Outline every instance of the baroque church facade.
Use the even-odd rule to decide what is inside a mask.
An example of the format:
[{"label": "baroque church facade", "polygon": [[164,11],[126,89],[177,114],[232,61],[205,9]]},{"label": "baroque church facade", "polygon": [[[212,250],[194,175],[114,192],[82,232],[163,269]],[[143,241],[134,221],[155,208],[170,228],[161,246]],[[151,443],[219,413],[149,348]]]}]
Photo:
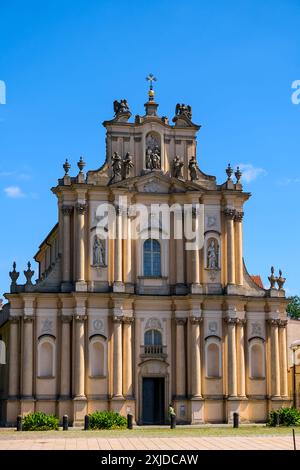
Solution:
[{"label": "baroque church facade", "polygon": [[[2,422],[15,423],[17,415],[37,410],[55,414],[61,418],[66,413],[74,424],[82,423],[85,415],[96,410],[116,410],[123,414],[131,413],[138,424],[153,424],[166,422],[168,403],[173,402],[179,423],[230,422],[235,411],[243,422],[265,421],[270,410],[290,404],[288,390],[286,328],[286,300],[282,275],[276,277],[273,270],[270,276],[270,288],[266,289],[246,271],[243,256],[243,226],[244,204],[251,195],[242,189],[241,172],[228,166],[224,184],[217,184],[215,177],[206,175],[199,169],[196,157],[196,137],[200,127],[192,122],[192,107],[178,103],[171,125],[167,117],[160,117],[151,85],[144,115],[132,119],[127,100],[114,101],[114,118],[103,123],[106,130],[106,160],[99,170],[84,172],[85,162],[80,158],[78,176],[70,176],[68,160],[64,165],[65,174],[52,189],[58,203],[58,222],[41,244],[35,256],[39,269],[37,282],[32,282],[33,272],[29,263],[24,273],[27,283],[19,285],[15,263],[11,272],[11,291],[5,295],[7,302],[2,311],[6,319],[2,326],[7,335],[7,364],[6,385],[2,391]],[[149,218],[142,237],[134,237],[135,217],[130,211],[131,204],[147,207],[153,205],[203,207],[202,245],[187,251],[185,238],[176,238],[171,227],[170,237],[164,237],[161,219]],[[101,237],[97,231],[99,220],[98,207],[105,202],[117,210],[113,223],[115,236]],[[192,210],[192,226],[197,232],[196,213]],[[125,197],[129,206],[125,209],[120,203]],[[177,216],[173,210],[171,221]]]}]

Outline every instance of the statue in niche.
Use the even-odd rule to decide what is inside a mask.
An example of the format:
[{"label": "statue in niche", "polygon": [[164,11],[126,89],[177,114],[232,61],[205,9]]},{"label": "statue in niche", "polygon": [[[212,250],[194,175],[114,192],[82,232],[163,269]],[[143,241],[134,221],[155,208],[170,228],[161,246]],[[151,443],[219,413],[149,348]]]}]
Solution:
[{"label": "statue in niche", "polygon": [[126,99],[121,99],[120,101],[116,100],[114,101],[113,105],[115,116],[120,115],[118,114],[130,113],[130,110]]},{"label": "statue in niche", "polygon": [[101,239],[97,236],[94,237],[93,250],[93,266],[105,267],[106,266],[105,259],[105,243],[103,239]]},{"label": "statue in niche", "polygon": [[147,148],[146,151],[146,169],[147,169],[151,170],[152,168],[152,157],[151,159],[152,152],[150,148]]},{"label": "statue in niche", "polygon": [[212,239],[211,239],[208,246],[207,253],[207,267],[210,269],[218,269],[218,244],[216,240]]},{"label": "statue in niche", "polygon": [[127,152],[124,158],[122,164],[123,162],[123,179],[128,178],[130,174],[130,170],[134,167],[134,164],[133,164],[131,155]]},{"label": "statue in niche", "polygon": [[190,105],[188,105],[177,103],[175,110],[176,117],[181,115],[186,116],[190,121],[192,118],[192,109]]},{"label": "statue in niche", "polygon": [[191,181],[194,181],[198,179],[197,170],[197,162],[195,156],[192,156],[190,160],[189,161],[189,169]]},{"label": "statue in niche", "polygon": [[156,148],[152,154],[152,168],[155,169],[160,169],[161,166],[160,159],[159,151]]},{"label": "statue in niche", "polygon": [[173,160],[173,176],[176,178],[181,178],[182,176],[182,170],[184,163],[180,161],[180,160],[179,156],[176,156]]},{"label": "statue in niche", "polygon": [[160,169],[161,167],[161,158],[159,141],[157,137],[152,134],[149,134],[146,139],[146,169],[152,170],[155,169]]},{"label": "statue in niche", "polygon": [[112,157],[112,169],[113,173],[112,180],[114,182],[120,181],[122,178],[122,162],[121,158],[117,152],[114,152],[113,156]]}]

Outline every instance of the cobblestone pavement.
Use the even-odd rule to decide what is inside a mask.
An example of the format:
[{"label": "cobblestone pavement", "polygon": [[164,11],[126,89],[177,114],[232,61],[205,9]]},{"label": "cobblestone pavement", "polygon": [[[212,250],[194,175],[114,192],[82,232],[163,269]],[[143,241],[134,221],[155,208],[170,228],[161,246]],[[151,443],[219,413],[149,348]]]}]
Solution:
[{"label": "cobblestone pavement", "polygon": [[[219,437],[206,437],[135,437],[105,438],[101,437],[65,438],[5,439],[0,439],[0,451],[3,450],[293,450],[293,441],[291,436],[271,436]],[[297,449],[300,449],[300,437],[296,436]]]}]

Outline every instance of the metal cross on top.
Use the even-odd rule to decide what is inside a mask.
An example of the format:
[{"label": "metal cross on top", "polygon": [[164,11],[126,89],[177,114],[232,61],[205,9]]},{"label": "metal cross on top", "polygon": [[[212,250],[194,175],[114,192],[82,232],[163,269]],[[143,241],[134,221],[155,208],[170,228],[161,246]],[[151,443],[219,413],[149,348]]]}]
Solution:
[{"label": "metal cross on top", "polygon": [[150,90],[153,90],[153,82],[156,82],[157,80],[157,79],[151,72],[146,78],[146,79],[149,83],[150,87]]}]

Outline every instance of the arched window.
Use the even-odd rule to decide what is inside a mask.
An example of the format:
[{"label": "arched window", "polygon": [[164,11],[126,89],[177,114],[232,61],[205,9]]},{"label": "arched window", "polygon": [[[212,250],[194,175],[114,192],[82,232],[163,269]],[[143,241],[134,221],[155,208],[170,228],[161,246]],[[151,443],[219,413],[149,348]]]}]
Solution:
[{"label": "arched window", "polygon": [[50,337],[45,337],[40,339],[38,346],[38,376],[42,378],[50,378],[55,376],[55,346],[54,339]]},{"label": "arched window", "polygon": [[153,329],[146,331],[144,337],[144,344],[147,345],[162,345],[162,335],[160,331]]},{"label": "arched window", "polygon": [[89,354],[90,360],[90,373],[91,377],[104,377],[106,374],[106,344],[104,339],[100,336],[96,336],[90,340]]},{"label": "arched window", "polygon": [[254,379],[265,378],[265,366],[264,349],[264,345],[262,340],[256,339],[251,342],[249,349],[249,366],[250,378]]},{"label": "arched window", "polygon": [[210,378],[221,378],[221,347],[219,339],[213,338],[208,338],[205,348],[206,352],[205,358],[206,368],[206,376]]},{"label": "arched window", "polygon": [[144,242],[143,264],[144,266],[144,276],[161,276],[161,253],[160,244],[157,240],[149,239]]}]

